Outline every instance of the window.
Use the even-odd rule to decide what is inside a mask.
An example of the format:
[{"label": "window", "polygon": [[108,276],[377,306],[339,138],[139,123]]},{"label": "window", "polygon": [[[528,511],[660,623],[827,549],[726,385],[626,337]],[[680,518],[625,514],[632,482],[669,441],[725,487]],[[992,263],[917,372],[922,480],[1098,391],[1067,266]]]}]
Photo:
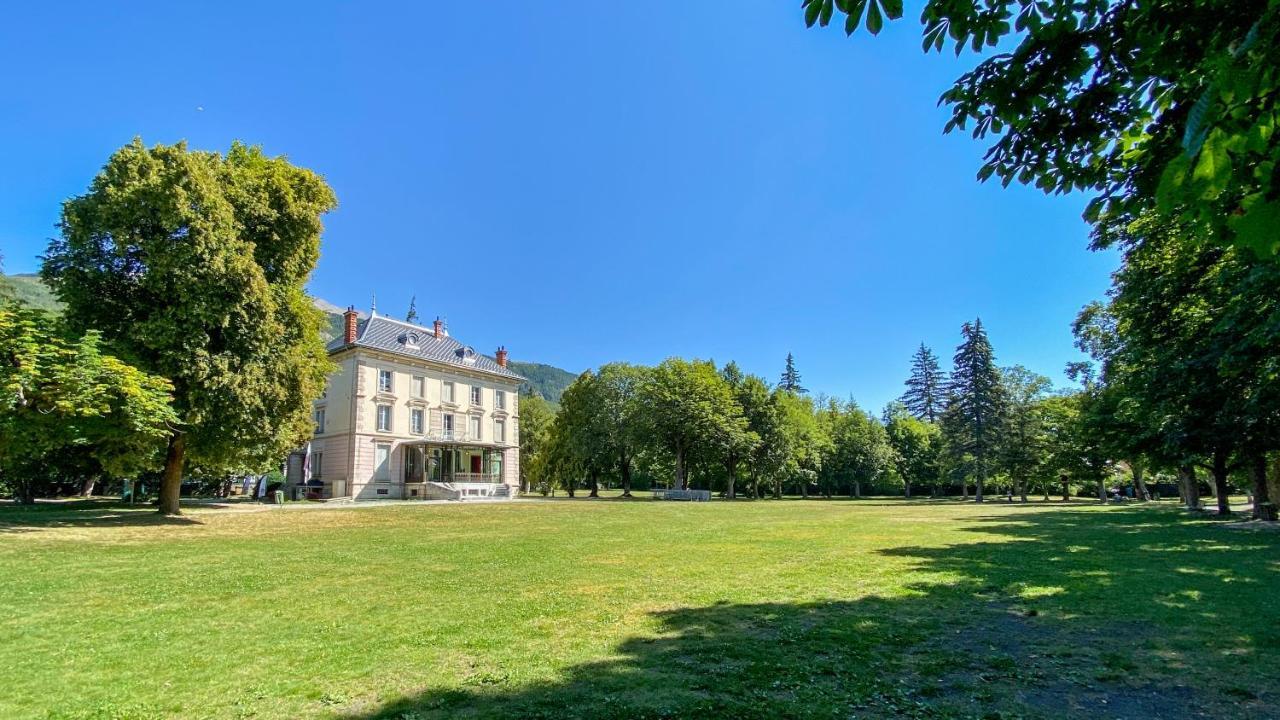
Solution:
[{"label": "window", "polygon": [[425,378],[421,376],[414,376],[412,380],[412,388],[414,397],[421,398],[425,397]]},{"label": "window", "polygon": [[495,390],[495,405],[497,409],[506,409],[506,393],[502,390]]},{"label": "window", "polygon": [[393,392],[393,373],[389,370],[378,370],[378,392],[382,392],[389,393]]},{"label": "window", "polygon": [[471,404],[477,406],[482,405],[482,388],[478,386],[472,386],[471,389],[470,399]]},{"label": "window", "polygon": [[445,436],[450,436],[454,429],[454,416],[449,413],[442,414],[442,429]]},{"label": "window", "polygon": [[504,420],[499,419],[494,421],[494,440],[497,442],[506,442],[505,424]]},{"label": "window", "polygon": [[311,454],[311,479],[318,479],[322,476],[323,458],[323,453],[319,452]]},{"label": "window", "polygon": [[423,411],[420,409],[411,409],[411,427],[410,429],[412,434],[419,435],[423,433]]},{"label": "window", "polygon": [[387,444],[377,444],[375,454],[375,465],[374,480],[385,482],[390,480],[389,463],[391,445]]},{"label": "window", "polygon": [[318,435],[325,433],[325,408],[319,408],[315,410],[314,416],[314,420],[316,427],[315,434]]},{"label": "window", "polygon": [[392,407],[388,405],[377,405],[377,430],[383,432],[387,432],[391,431],[392,421]]},{"label": "window", "polygon": [[450,381],[445,381],[442,385],[442,401],[451,403],[454,402],[454,383]]},{"label": "window", "polygon": [[475,440],[481,439],[480,429],[481,427],[481,419],[477,416],[473,416],[469,418],[469,429],[470,439]]}]

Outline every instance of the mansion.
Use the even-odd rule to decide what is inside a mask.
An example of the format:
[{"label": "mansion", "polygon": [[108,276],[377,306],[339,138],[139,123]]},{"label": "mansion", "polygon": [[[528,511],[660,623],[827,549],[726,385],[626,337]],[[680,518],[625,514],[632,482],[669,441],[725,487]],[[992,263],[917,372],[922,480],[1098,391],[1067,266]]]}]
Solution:
[{"label": "mansion", "polygon": [[451,337],[438,318],[430,329],[373,313],[361,320],[350,306],[343,315],[343,334],[328,344],[329,358],[339,366],[314,408],[315,436],[311,443],[311,485],[315,494],[326,498],[379,499],[454,499],[514,497],[519,487],[518,390],[523,378],[508,369],[506,348],[499,348],[493,357],[481,355]]}]

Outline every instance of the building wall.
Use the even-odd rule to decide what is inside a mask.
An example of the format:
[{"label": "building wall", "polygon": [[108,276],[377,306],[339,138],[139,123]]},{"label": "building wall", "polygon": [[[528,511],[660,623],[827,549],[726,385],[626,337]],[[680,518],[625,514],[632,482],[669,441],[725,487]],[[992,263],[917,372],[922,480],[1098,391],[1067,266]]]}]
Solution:
[{"label": "building wall", "polygon": [[[469,417],[480,417],[481,433],[479,443],[494,442],[494,418],[505,419],[507,449],[503,452],[504,481],[517,487],[518,479],[518,384],[503,378],[452,370],[365,349],[357,349],[335,357],[339,370],[331,376],[325,396],[315,406],[325,408],[325,429],[313,442],[313,453],[321,443],[325,454],[322,478],[334,493],[333,481],[342,481],[346,493],[358,499],[395,498],[402,491],[402,443],[419,441],[432,430],[433,411],[453,413],[455,432],[469,431]],[[389,483],[375,483],[376,448],[379,443],[390,445]],[[380,404],[391,408],[391,427],[386,431],[377,430],[377,410]],[[423,426],[420,433],[411,432],[411,414],[414,409],[423,410]],[[379,370],[392,372],[391,392],[379,391]],[[446,381],[454,384],[453,403],[444,402],[443,394]],[[471,404],[471,387],[481,388],[480,404]],[[496,408],[496,392],[505,392],[506,409]],[[423,377],[422,395],[416,394],[413,377]],[[378,494],[377,489],[387,489],[387,494]]]}]

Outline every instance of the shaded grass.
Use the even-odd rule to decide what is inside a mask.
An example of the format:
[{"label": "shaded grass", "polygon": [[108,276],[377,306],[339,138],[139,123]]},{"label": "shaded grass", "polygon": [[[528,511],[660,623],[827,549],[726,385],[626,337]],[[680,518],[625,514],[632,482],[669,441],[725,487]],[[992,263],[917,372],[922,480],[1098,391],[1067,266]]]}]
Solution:
[{"label": "shaded grass", "polygon": [[1280,534],[1228,530],[1211,521],[1187,519],[1169,506],[1016,505],[878,501],[715,503],[574,501],[253,512],[195,511],[178,524],[160,524],[146,510],[91,508],[37,516],[18,508],[0,510],[0,607],[0,668],[5,668],[0,717],[784,717],[1197,717],[1274,717],[1280,666]]}]

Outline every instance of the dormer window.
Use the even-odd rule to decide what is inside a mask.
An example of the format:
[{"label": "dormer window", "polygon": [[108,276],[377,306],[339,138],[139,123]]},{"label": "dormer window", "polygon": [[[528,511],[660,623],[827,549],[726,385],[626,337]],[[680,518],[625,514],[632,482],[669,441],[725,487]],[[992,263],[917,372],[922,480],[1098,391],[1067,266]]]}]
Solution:
[{"label": "dormer window", "polygon": [[420,348],[421,335],[418,332],[410,331],[402,334],[398,339],[401,345],[403,345],[405,349],[412,350],[416,350]]},{"label": "dormer window", "polygon": [[477,355],[473,348],[466,346],[458,349],[455,353],[462,363],[470,365],[476,363]]}]

